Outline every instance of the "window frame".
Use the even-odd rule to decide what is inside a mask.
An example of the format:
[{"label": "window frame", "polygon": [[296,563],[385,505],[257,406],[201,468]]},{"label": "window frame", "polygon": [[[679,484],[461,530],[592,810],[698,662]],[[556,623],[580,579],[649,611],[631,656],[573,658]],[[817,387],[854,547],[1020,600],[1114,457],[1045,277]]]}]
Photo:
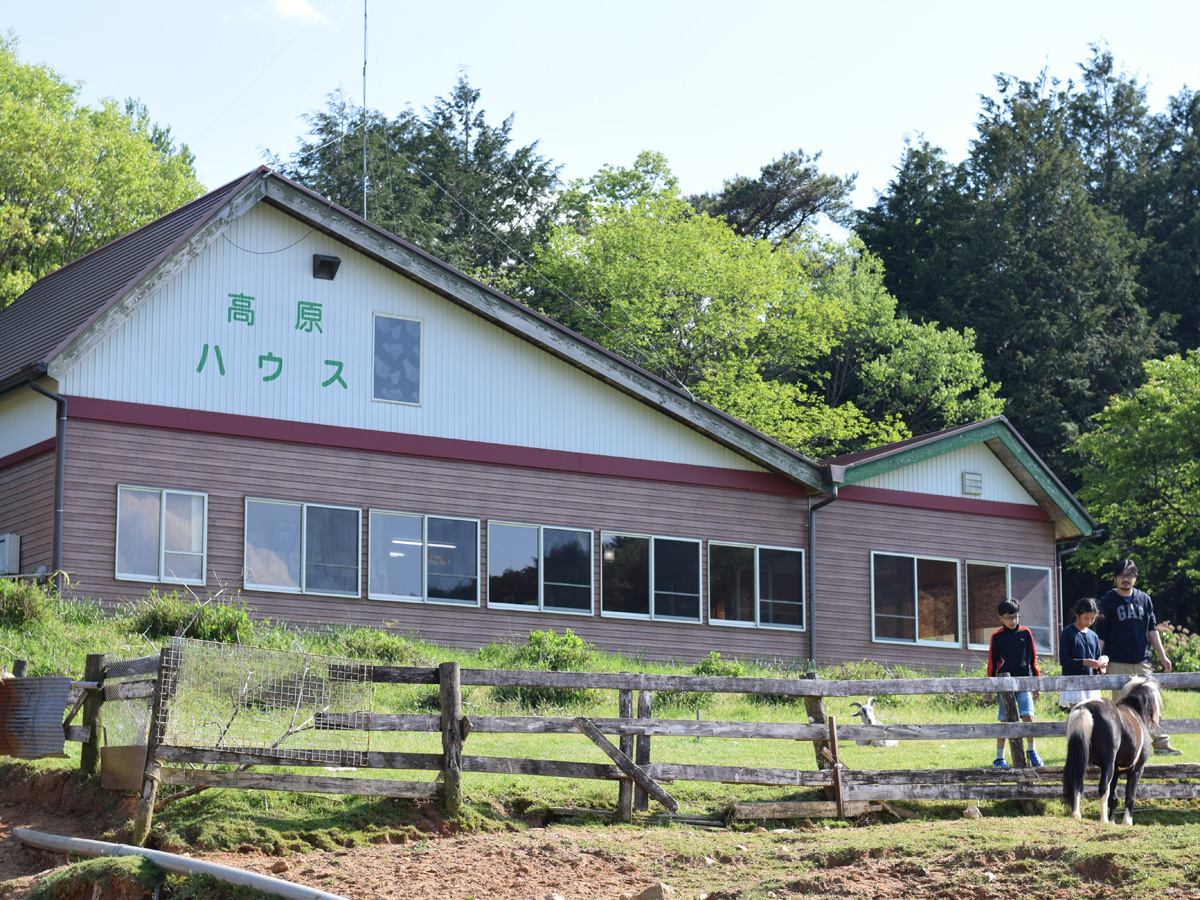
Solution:
[{"label": "window frame", "polygon": [[[870,555],[870,588],[871,604],[870,613],[872,642],[910,646],[920,646],[942,648],[962,648],[964,641],[963,610],[963,563],[961,559],[895,551],[871,550]],[[877,556],[886,556],[913,560],[913,619],[918,627],[914,627],[914,640],[877,636],[876,591],[875,560]],[[918,560],[943,563],[953,563],[955,568],[955,626],[956,636],[953,641],[939,641],[919,638],[920,611],[918,604],[920,587],[916,570]]]},{"label": "window frame", "polygon": [[[468,517],[420,513],[377,508],[368,508],[368,546],[367,599],[390,602],[429,604],[454,608],[481,608],[481,583],[483,568],[481,561],[481,520]],[[392,594],[374,590],[371,583],[372,567],[370,563],[374,530],[371,519],[376,515],[404,517],[421,520],[421,596]],[[429,567],[428,560],[430,519],[449,521],[467,522],[474,525],[474,558],[475,566],[473,603],[429,597]]]},{"label": "window frame", "polygon": [[[595,564],[595,533],[593,529],[573,526],[544,525],[504,520],[488,520],[487,525],[487,607],[509,610],[531,611],[589,617],[595,615],[596,587]],[[492,563],[492,526],[537,529],[538,573],[538,605],[534,606],[493,601],[491,593]],[[587,610],[550,606],[545,604],[545,588],[546,582],[544,536],[546,529],[587,534],[589,555],[587,588],[589,602]]]},{"label": "window frame", "polygon": [[[600,535],[600,617],[641,621],[662,621],[699,624],[703,624],[705,590],[704,577],[703,540],[698,538],[658,535],[630,532],[601,530]],[[648,556],[648,614],[604,610],[604,562],[603,558],[604,540],[607,536],[645,539],[650,542]],[[656,595],[655,582],[656,556],[655,547],[658,540],[694,543],[696,547],[697,603],[697,614],[696,618],[656,614]]]},{"label": "window frame", "polygon": [[[424,341],[425,331],[423,318],[415,316],[402,315],[391,313],[375,312],[372,314],[371,355],[372,370],[371,377],[371,396],[372,402],[384,403],[417,408],[423,405],[425,380],[424,375]],[[375,387],[374,365],[376,357],[376,321],[380,318],[396,319],[418,323],[417,354],[418,358],[417,373],[417,397],[416,401],[394,400],[376,396]]]},{"label": "window frame", "polygon": [[[114,541],[114,579],[120,581],[133,581],[145,583],[178,584],[204,586],[207,580],[208,520],[208,492],[184,490],[118,483],[115,516]],[[156,579],[141,573],[121,573],[119,569],[121,557],[121,497],[123,491],[156,492],[159,496],[158,550],[157,573]],[[167,495],[176,495],[188,497],[200,497],[202,502],[201,545],[200,557],[202,574],[200,579],[191,579],[172,576],[168,573],[165,561],[167,552],[166,539]],[[190,551],[169,551],[173,553],[184,553],[196,555]]]},{"label": "window frame", "polygon": [[[245,496],[244,501],[243,538],[243,589],[275,593],[302,594],[308,596],[325,596],[346,599],[359,599],[362,595],[362,524],[362,509],[359,507],[328,503],[280,500],[272,498]],[[266,585],[246,580],[251,570],[247,560],[250,503],[265,503],[299,508],[301,513],[299,536],[299,584],[295,586]],[[356,513],[355,554],[355,567],[356,577],[354,593],[323,590],[311,590],[307,587],[308,575],[307,545],[309,508],[332,509]]]},{"label": "window frame", "polygon": [[[714,540],[708,540],[708,565],[706,586],[708,595],[706,615],[708,624],[724,627],[747,628],[762,628],[795,632],[807,632],[807,577],[806,554],[803,548]],[[754,603],[755,617],[753,622],[712,617],[713,592],[712,551],[713,546],[754,550]],[[762,604],[766,598],[762,596],[761,550],[771,550],[798,553],[800,558],[800,614],[801,622],[799,626],[764,623],[762,619]]]},{"label": "window frame", "polygon": [[[1047,603],[1048,623],[1046,630],[1048,637],[1048,647],[1037,646],[1035,637],[1035,649],[1040,656],[1057,658],[1055,615],[1054,567],[1051,566],[1017,562],[1000,562],[992,560],[966,559],[964,571],[964,603],[967,624],[970,622],[969,567],[973,565],[997,567],[1005,569],[1005,597],[1012,597],[1012,571],[1014,567],[1045,572],[1047,577]],[[989,650],[990,643],[971,643],[969,626],[966,631],[967,648],[975,650]],[[993,617],[995,624],[990,633],[994,633],[1002,625]],[[1021,625],[1026,625],[1023,616]]]}]

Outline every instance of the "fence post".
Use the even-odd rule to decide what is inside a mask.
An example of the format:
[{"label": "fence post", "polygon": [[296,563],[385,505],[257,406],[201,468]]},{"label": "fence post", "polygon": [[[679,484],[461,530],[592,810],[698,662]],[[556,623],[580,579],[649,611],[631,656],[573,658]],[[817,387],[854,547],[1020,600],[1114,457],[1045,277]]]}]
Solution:
[{"label": "fence post", "polygon": [[99,688],[88,691],[83,703],[81,724],[91,729],[89,739],[81,747],[80,769],[82,774],[89,776],[98,774],[100,761],[100,749],[102,744],[103,710],[103,682],[106,665],[106,654],[87,654],[83,680],[97,683]]},{"label": "fence post", "polygon": [[[649,765],[651,757],[651,737],[647,735],[638,735],[635,742],[635,764],[643,768]],[[639,689],[637,703],[637,719],[652,719],[652,702],[653,692]],[[638,811],[648,811],[649,805],[649,798],[647,792],[640,787],[635,786],[633,808]]]},{"label": "fence post", "polygon": [[160,740],[160,735],[165,729],[165,705],[173,692],[173,686],[166,684],[167,679],[166,664],[169,648],[160,650],[158,670],[152,697],[150,719],[147,731],[146,758],[140,797],[131,836],[131,843],[136,846],[144,846],[150,832],[156,799],[161,767],[155,757]]},{"label": "fence post", "polygon": [[441,708],[441,720],[443,751],[443,805],[448,816],[456,817],[462,812],[462,747],[463,743],[460,668],[457,662],[439,663],[439,692]]},{"label": "fence post", "polygon": [[[812,724],[828,724],[822,696],[817,695],[804,696],[806,713]],[[817,770],[827,770],[836,767],[828,741],[813,741]],[[827,800],[835,799],[833,787],[827,786],[824,791]],[[805,674],[806,678],[813,680],[818,678],[818,674],[814,671]]]},{"label": "fence post", "polygon": [[[634,791],[634,782],[629,779],[624,779],[619,782],[616,816],[619,820],[627,823],[632,822]],[[618,696],[618,714],[621,719],[632,719],[634,715],[634,706],[632,690],[620,690]],[[619,739],[619,748],[621,752],[632,759],[634,752],[634,737],[630,735],[621,735]]]}]

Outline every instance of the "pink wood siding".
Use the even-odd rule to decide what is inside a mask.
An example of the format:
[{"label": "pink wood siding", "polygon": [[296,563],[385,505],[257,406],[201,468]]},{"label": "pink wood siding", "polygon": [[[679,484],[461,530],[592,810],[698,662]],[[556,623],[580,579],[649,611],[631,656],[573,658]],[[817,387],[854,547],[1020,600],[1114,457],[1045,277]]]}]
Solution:
[{"label": "pink wood siding", "polygon": [[40,566],[51,567],[54,511],[54,482],[55,456],[52,450],[0,469],[0,533],[18,533],[21,538],[21,573],[32,573]]},{"label": "pink wood siding", "polygon": [[[1053,523],[934,510],[914,509],[842,499],[817,512],[817,576],[816,597],[817,655],[819,662],[871,660],[933,670],[964,665],[970,668],[986,664],[987,650],[966,650],[965,559],[1050,567],[1052,599],[1057,596]],[[960,649],[871,641],[871,551],[950,558],[959,560],[961,625],[964,641]],[[1052,628],[1055,641],[1060,627],[1057,600],[1051,603],[1056,618]]]},{"label": "pink wood siding", "polygon": [[[726,655],[798,657],[807,655],[808,633],[599,617],[599,531],[610,530],[674,537],[722,540],[805,548],[808,502],[801,497],[442,460],[78,421],[71,424],[67,475],[66,568],[82,575],[79,593],[112,602],[140,597],[155,584],[114,580],[116,484],[208,492],[208,590],[233,597],[241,586],[245,496],[357,506],[363,510],[363,596],[359,600],[244,590],[240,597],[262,616],[298,623],[378,626],[385,623],[439,642],[471,647],[534,629],[571,630],[602,648],[657,658],[696,658],[716,649]],[[368,600],[365,596],[368,508],[480,519],[483,608]],[[592,617],[486,608],[486,545],[488,520],[585,528],[594,530],[594,613]],[[781,479],[780,488],[793,495],[794,485]]]}]

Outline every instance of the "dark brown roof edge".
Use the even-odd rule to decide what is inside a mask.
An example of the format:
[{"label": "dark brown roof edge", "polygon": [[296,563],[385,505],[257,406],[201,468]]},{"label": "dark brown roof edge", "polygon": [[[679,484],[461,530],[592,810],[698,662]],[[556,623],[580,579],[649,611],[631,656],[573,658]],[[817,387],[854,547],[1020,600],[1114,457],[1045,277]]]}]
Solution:
[{"label": "dark brown roof edge", "polygon": [[[179,215],[191,207],[211,198],[215,194],[228,191],[228,196],[181,234],[115,292],[47,354],[46,362],[58,355],[80,334],[105,313],[109,308],[206,223],[222,208],[256,178],[264,174],[269,174],[270,170],[264,165],[217,188],[170,212],[167,216]],[[143,231],[156,225],[162,221],[164,215],[89,253],[44,277],[51,279],[98,253],[112,252],[122,243],[128,241]]]}]

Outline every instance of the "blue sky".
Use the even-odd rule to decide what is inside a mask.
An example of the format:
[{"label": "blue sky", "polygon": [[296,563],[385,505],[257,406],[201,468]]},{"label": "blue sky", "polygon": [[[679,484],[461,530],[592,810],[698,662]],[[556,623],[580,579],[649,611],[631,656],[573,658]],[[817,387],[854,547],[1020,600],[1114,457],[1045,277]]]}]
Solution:
[{"label": "blue sky", "polygon": [[[586,177],[605,164],[629,164],[643,148],[664,152],[687,193],[718,189],[733,174],[756,174],[760,166],[790,148],[821,153],[825,171],[859,174],[856,206],[866,206],[885,188],[901,155],[905,136],[922,133],[956,161],[965,156],[983,93],[991,93],[999,71],[1032,80],[1044,66],[1063,80],[1074,76],[1091,43],[1107,41],[1119,63],[1150,84],[1151,108],[1158,110],[1184,85],[1200,89],[1200,4],[1193,2],[1036,2],[980,3],[864,0],[853,4],[761,1],[751,4],[611,0],[588,4],[520,0],[437,4],[368,0],[366,104],[392,116],[410,105],[419,110],[449,91],[464,67],[493,123],[515,112],[514,136],[520,144],[539,139],[541,152],[563,166],[563,178]],[[43,0],[7,10],[0,26],[15,31],[22,60],[49,64],[68,80],[84,82],[84,101],[135,96],[195,154],[201,181],[213,188],[259,165],[265,149],[288,155],[305,129],[301,116],[318,108],[340,84],[358,104],[363,86],[364,0],[205,0],[199,3]]]}]

